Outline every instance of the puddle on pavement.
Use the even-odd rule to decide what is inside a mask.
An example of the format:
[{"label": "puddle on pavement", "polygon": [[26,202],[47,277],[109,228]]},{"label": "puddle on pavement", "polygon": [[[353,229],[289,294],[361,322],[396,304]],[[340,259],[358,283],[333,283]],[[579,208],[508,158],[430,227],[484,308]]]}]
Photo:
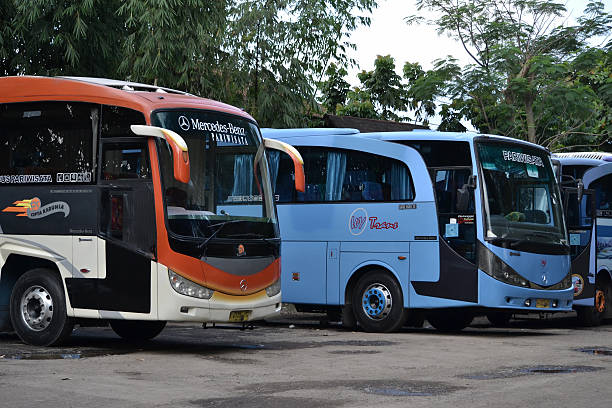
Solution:
[{"label": "puddle on pavement", "polygon": [[612,350],[611,348],[603,347],[592,347],[588,348],[580,348],[575,350],[578,351],[586,353],[595,355],[599,355],[612,356]]},{"label": "puddle on pavement", "polygon": [[130,353],[130,350],[117,350],[113,349],[97,350],[69,350],[71,351],[62,350],[44,349],[44,350],[13,352],[12,353],[0,354],[0,359],[11,360],[57,360],[55,359],[73,360],[91,357],[97,357],[115,355],[122,355]]},{"label": "puddle on pavement", "polygon": [[570,366],[548,365],[540,365],[542,366],[507,368],[503,368],[496,371],[484,372],[462,375],[458,376],[467,379],[480,380],[503,379],[532,375],[545,374],[569,374],[589,372],[599,371],[604,369],[603,367],[585,366]]},{"label": "puddle on pavement", "polygon": [[372,350],[338,350],[334,351],[329,351],[328,354],[345,355],[366,354],[377,354],[381,353],[380,351]]},{"label": "puddle on pavement", "polygon": [[331,380],[329,381],[301,381],[266,383],[258,383],[240,387],[240,390],[249,392],[249,394],[268,395],[299,390],[303,391],[308,390],[332,390],[341,388],[350,389],[355,391],[384,396],[400,397],[431,396],[437,396],[454,392],[465,387],[456,386],[441,382],[417,381],[381,380]]},{"label": "puddle on pavement", "polygon": [[[296,408],[318,408],[329,407],[329,402],[310,398],[283,397],[275,396],[247,395],[249,396],[239,396],[227,398],[214,398],[188,401],[189,404],[196,407],[217,408],[249,408],[254,407],[283,408],[289,407]],[[334,401],[334,406],[344,406],[343,401]]]}]

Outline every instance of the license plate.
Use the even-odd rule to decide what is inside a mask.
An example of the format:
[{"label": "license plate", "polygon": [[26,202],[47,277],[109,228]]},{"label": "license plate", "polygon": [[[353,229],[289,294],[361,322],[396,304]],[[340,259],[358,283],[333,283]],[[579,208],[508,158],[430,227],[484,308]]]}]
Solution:
[{"label": "license plate", "polygon": [[229,322],[242,322],[247,321],[252,311],[248,310],[244,310],[246,311],[231,311],[229,317]]},{"label": "license plate", "polygon": [[536,299],[536,308],[550,308],[550,299]]}]

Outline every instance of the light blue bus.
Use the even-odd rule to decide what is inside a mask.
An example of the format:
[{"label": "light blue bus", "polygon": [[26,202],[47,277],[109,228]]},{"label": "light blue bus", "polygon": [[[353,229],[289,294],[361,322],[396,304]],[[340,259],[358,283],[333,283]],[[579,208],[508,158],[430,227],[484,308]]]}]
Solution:
[{"label": "light blue bus", "polygon": [[353,327],[356,321],[365,331],[392,331],[402,326],[408,317],[423,316],[439,330],[459,330],[468,325],[475,314],[488,314],[491,320],[503,319],[515,312],[550,312],[571,310],[572,296],[569,250],[559,191],[548,153],[538,146],[502,137],[432,132],[414,132],[362,134],[352,129],[263,129],[264,137],[288,142],[299,150],[304,160],[306,188],[304,193],[295,193],[289,188],[292,184],[290,163],[280,155],[269,156],[282,240],[282,285],[283,301],[295,304],[300,311],[326,311],[331,314],[341,313],[343,324]]},{"label": "light blue bus", "polygon": [[579,321],[586,326],[599,325],[603,319],[612,317],[612,154],[594,152],[554,153],[553,158],[557,165],[564,193],[564,201],[571,248],[572,266],[572,278],[574,290],[574,308],[577,312]]}]

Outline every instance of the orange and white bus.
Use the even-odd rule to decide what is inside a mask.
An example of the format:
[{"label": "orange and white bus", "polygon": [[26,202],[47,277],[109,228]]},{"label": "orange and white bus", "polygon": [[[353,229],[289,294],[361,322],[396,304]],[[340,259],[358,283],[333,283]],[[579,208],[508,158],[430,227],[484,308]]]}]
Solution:
[{"label": "orange and white bus", "polygon": [[290,145],[264,140],[254,119],[238,108],[171,89],[113,80],[89,78],[3,77],[0,82],[0,327],[12,327],[24,342],[37,345],[55,345],[69,336],[75,324],[85,324],[89,318],[108,321],[115,332],[125,338],[139,340],[156,337],[168,321],[214,322],[248,322],[280,312],[280,285],[279,232],[271,183],[279,171],[267,165],[266,148],[282,150],[291,156],[296,168],[295,187],[303,191],[304,183],[301,157]]}]

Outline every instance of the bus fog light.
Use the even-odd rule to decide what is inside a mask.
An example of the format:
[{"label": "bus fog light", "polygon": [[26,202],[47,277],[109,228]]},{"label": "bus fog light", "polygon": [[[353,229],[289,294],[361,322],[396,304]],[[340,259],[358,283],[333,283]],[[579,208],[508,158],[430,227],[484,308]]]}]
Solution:
[{"label": "bus fog light", "polygon": [[212,290],[197,284],[181,276],[169,269],[168,272],[169,280],[172,287],[176,292],[183,295],[197,298],[202,299],[210,299],[214,292]]},{"label": "bus fog light", "polygon": [[266,292],[267,296],[272,297],[278,294],[281,290],[281,282],[280,277],[275,283],[271,285],[266,288]]},{"label": "bus fog light", "polygon": [[552,301],[552,306],[553,308],[557,308],[558,306],[558,299],[557,301],[556,299]]},{"label": "bus fog light", "polygon": [[524,303],[524,304],[526,307],[530,307],[531,305],[531,301],[530,299],[526,299]]}]

